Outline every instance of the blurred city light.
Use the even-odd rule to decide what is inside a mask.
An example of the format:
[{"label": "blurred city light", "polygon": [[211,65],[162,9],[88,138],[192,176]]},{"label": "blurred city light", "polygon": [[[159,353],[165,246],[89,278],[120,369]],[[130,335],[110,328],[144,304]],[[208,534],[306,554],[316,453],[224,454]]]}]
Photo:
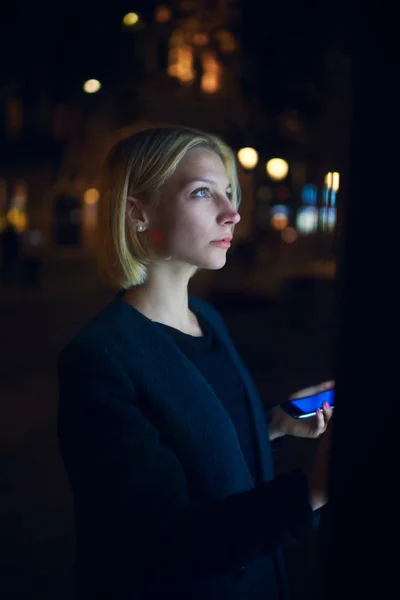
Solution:
[{"label": "blurred city light", "polygon": [[214,35],[215,39],[219,42],[222,52],[226,53],[230,53],[234,52],[237,48],[237,43],[235,37],[231,31],[223,29],[217,31]]},{"label": "blurred city light", "polygon": [[302,199],[305,204],[312,205],[316,205],[317,201],[317,197],[318,193],[317,186],[312,184],[307,184],[302,188],[301,195]]},{"label": "blurred city light", "polygon": [[207,34],[203,33],[195,33],[193,37],[193,43],[197,46],[206,46],[209,42],[209,37]]},{"label": "blurred city light", "polygon": [[82,223],[83,229],[87,232],[95,231],[97,226],[98,216],[98,206],[97,202],[93,202],[87,203],[86,200],[83,208]]},{"label": "blurred city light", "polygon": [[336,192],[339,190],[340,178],[340,176],[338,172],[328,172],[325,177],[325,183],[328,189],[333,190]]},{"label": "blurred city light", "polygon": [[85,191],[84,196],[84,203],[88,205],[93,205],[97,203],[99,199],[100,195],[98,190],[95,188],[90,188]]},{"label": "blurred city light", "polygon": [[16,208],[11,208],[7,214],[7,221],[12,224],[17,232],[23,232],[27,227],[28,222],[26,213],[23,211]]},{"label": "blurred city light", "polygon": [[[323,189],[322,199],[323,203],[325,206],[329,206],[329,205],[334,207],[336,205],[336,201],[337,191],[333,188],[328,187],[328,185],[325,185]],[[334,181],[330,181],[335,185],[339,183]]]},{"label": "blurred city light", "polygon": [[250,147],[244,147],[239,150],[237,154],[240,163],[244,169],[250,170],[255,168],[258,162],[258,153],[254,148]]},{"label": "blurred city light", "polygon": [[283,180],[287,176],[289,168],[288,163],[284,159],[278,158],[274,158],[269,160],[266,165],[266,169],[267,173],[271,179],[278,181]]},{"label": "blurred city light", "polygon": [[201,80],[201,90],[206,93],[215,93],[219,91],[220,87],[220,77],[222,69],[214,51],[210,50],[203,51],[202,58],[203,74]]},{"label": "blurred city light", "polygon": [[129,27],[135,25],[139,20],[139,16],[137,13],[133,12],[128,12],[123,18],[123,23],[124,25]]},{"label": "blurred city light", "polygon": [[193,50],[190,46],[186,44],[184,38],[181,34],[181,32],[177,32],[170,37],[169,65],[167,71],[169,75],[175,77],[185,84],[189,84],[193,82],[195,78],[195,72],[193,66]]},{"label": "blurred city light", "polygon": [[99,91],[101,87],[101,83],[98,80],[94,79],[89,79],[84,83],[83,88],[85,92],[90,94],[95,93]]},{"label": "blurred city light", "polygon": [[323,230],[328,230],[329,232],[333,232],[336,224],[336,208],[321,208],[319,218],[320,225]]},{"label": "blurred city light", "polygon": [[161,5],[156,8],[155,13],[155,18],[156,22],[161,23],[166,23],[170,21],[172,17],[172,13],[170,9],[166,6],[165,5]]},{"label": "blurred city light", "polygon": [[316,231],[318,223],[318,210],[313,207],[306,207],[300,209],[297,214],[296,219],[296,225],[297,229],[301,234],[305,235],[310,234]]},{"label": "blurred city light", "polygon": [[27,204],[28,192],[26,183],[22,180],[20,180],[15,184],[13,196],[11,202],[11,208],[15,208],[21,211],[25,210],[26,204]]},{"label": "blurred city light", "polygon": [[275,213],[271,218],[271,226],[277,230],[282,230],[286,228],[288,224],[288,218],[286,214],[282,213]]},{"label": "blurred city light", "polygon": [[293,243],[298,239],[298,235],[296,231],[293,227],[287,227],[282,231],[281,236],[282,240],[286,243]]},{"label": "blurred city light", "polygon": [[271,215],[280,214],[284,214],[285,216],[289,216],[289,207],[283,204],[278,204],[271,206],[270,211]]},{"label": "blurred city light", "polygon": [[218,79],[216,74],[212,72],[206,72],[208,73],[204,73],[201,79],[201,88],[203,92],[208,93],[215,93],[217,92],[219,88]]},{"label": "blurred city light", "polygon": [[28,244],[34,246],[40,246],[40,244],[44,241],[44,237],[42,232],[40,230],[34,229],[27,232],[26,236]]}]

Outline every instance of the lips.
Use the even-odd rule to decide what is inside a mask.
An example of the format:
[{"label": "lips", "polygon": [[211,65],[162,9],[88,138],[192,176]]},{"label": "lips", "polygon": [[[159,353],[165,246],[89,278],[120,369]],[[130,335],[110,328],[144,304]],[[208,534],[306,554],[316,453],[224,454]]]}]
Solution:
[{"label": "lips", "polygon": [[231,245],[231,237],[224,237],[226,238],[222,238],[219,240],[215,240],[211,242],[210,241],[210,245],[216,246],[224,248],[229,248]]},{"label": "lips", "polygon": [[214,240],[210,243],[227,242],[231,242],[232,238],[232,236],[227,236],[216,240]]}]

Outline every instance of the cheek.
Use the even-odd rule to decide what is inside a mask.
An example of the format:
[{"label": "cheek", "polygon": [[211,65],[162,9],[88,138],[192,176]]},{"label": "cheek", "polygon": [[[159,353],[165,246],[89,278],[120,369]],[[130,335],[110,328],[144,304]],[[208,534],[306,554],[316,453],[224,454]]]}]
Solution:
[{"label": "cheek", "polygon": [[150,231],[149,236],[150,241],[152,244],[159,245],[164,243],[166,238],[166,233],[164,228],[159,227],[155,227]]},{"label": "cheek", "polygon": [[162,222],[156,224],[149,233],[149,240],[152,245],[157,251],[178,252],[189,250],[199,243],[203,243],[204,238],[206,238],[209,231],[209,220],[202,210],[199,215],[193,210],[189,211],[182,208],[178,211],[170,211],[168,215],[163,216]]}]

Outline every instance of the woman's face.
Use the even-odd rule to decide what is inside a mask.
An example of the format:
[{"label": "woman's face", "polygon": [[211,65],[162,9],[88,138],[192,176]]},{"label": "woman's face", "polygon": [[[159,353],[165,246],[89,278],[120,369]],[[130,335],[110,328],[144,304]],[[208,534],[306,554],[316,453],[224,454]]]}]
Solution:
[{"label": "woman's face", "polygon": [[156,208],[148,213],[149,229],[149,238],[157,253],[157,244],[162,248],[162,255],[167,256],[170,260],[206,269],[218,269],[224,266],[226,259],[226,252],[230,245],[233,226],[239,222],[240,216],[232,204],[230,197],[231,187],[221,158],[212,151],[202,148],[196,148],[189,151],[182,160],[176,170],[166,183],[157,191]]}]

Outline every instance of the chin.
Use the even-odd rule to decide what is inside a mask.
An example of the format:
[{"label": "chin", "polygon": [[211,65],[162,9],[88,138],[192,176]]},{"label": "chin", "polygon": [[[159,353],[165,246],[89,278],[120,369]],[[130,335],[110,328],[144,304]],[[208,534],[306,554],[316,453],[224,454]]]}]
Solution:
[{"label": "chin", "polygon": [[203,253],[193,254],[190,258],[188,257],[181,262],[186,262],[198,269],[211,270],[218,270],[222,269],[225,265],[227,260],[226,252],[211,253],[207,255]]},{"label": "chin", "polygon": [[205,269],[208,270],[218,270],[224,267],[226,263],[226,257],[222,258],[224,259],[205,261],[204,260],[203,264],[199,264],[199,268]]}]

